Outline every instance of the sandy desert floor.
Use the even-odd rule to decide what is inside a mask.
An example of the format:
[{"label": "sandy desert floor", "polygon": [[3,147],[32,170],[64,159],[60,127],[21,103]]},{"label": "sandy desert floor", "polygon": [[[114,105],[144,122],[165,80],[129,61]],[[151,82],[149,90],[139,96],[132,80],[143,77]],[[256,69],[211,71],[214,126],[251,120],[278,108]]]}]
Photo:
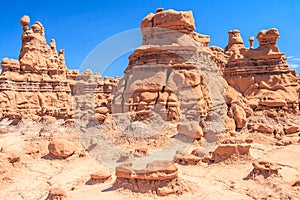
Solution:
[{"label": "sandy desert floor", "polygon": [[[276,141],[272,135],[256,133],[249,134],[253,139],[253,143],[251,144],[250,155],[242,156],[234,156],[222,162],[214,164],[209,164],[201,162],[196,165],[178,165],[180,181],[188,188],[182,195],[177,195],[173,194],[168,196],[162,197],[152,193],[140,194],[142,193],[135,193],[125,189],[115,189],[112,187],[115,180],[114,169],[109,169],[112,175],[110,179],[103,183],[89,184],[90,175],[102,169],[106,169],[109,167],[103,165],[86,152],[82,150],[78,136],[68,128],[60,126],[52,125],[42,128],[42,124],[32,123],[20,123],[14,126],[6,125],[1,125],[0,144],[1,149],[0,158],[1,173],[0,176],[0,199],[28,200],[33,199],[47,199],[50,188],[57,187],[63,189],[68,195],[68,199],[96,199],[200,199],[300,199],[300,159],[299,155],[300,149],[300,144],[292,144],[284,146],[275,145]],[[78,152],[65,159],[56,159],[48,154],[48,142],[54,138],[63,138],[72,141],[78,145]],[[256,160],[262,160],[278,164],[281,168],[278,174],[267,177],[260,175],[253,177],[249,175],[253,168],[252,163]],[[286,137],[286,140],[299,139],[298,135]]]}]

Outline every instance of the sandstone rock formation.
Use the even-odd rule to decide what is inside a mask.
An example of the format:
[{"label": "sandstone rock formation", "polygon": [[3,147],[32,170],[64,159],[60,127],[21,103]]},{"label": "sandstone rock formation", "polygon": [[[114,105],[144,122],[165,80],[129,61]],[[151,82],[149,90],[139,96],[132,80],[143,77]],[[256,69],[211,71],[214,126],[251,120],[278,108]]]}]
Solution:
[{"label": "sandstone rock formation", "polygon": [[180,154],[175,156],[174,161],[174,162],[185,165],[195,165],[200,162],[201,158],[197,155],[197,156],[193,154],[188,154],[187,153],[180,155]]},{"label": "sandstone rock formation", "polygon": [[260,110],[275,108],[286,108],[291,112],[299,110],[299,89],[298,78],[295,71],[288,67],[284,53],[280,52],[276,42],[280,35],[277,29],[273,28],[268,30],[263,30],[258,33],[256,37],[259,43],[259,48],[246,48],[244,45],[239,30],[234,30],[229,32],[229,37],[228,44],[224,50],[225,54],[230,56],[224,70],[224,76],[230,85],[240,92],[249,100],[249,104],[253,109]]},{"label": "sandstone rock formation", "polygon": [[99,171],[94,173],[90,175],[91,179],[90,177],[90,182],[91,184],[98,183],[102,183],[106,181],[111,178],[111,174],[106,170],[101,170]]},{"label": "sandstone rock formation", "polygon": [[90,122],[96,122],[103,123],[104,121],[111,112],[111,107],[112,93],[115,86],[118,82],[118,77],[114,78],[106,77],[105,76],[103,81],[101,75],[96,73],[94,74],[91,70],[87,69],[84,73],[80,74],[80,73],[72,71],[67,76],[70,81],[71,88],[73,97],[73,110],[74,114],[72,116],[73,119],[77,120],[78,123],[85,122],[88,124]]},{"label": "sandstone rock formation", "polygon": [[47,200],[66,200],[67,198],[67,194],[63,189],[59,188],[51,188],[49,192],[49,194],[47,198]]},{"label": "sandstone rock formation", "polygon": [[141,30],[143,37],[143,45],[134,52],[129,58],[129,64],[124,73],[124,77],[120,80],[115,93],[112,110],[113,113],[124,112],[130,112],[133,120],[148,120],[150,116],[151,111],[155,110],[164,120],[173,121],[177,121],[183,116],[190,118],[205,118],[208,113],[209,102],[206,81],[197,69],[196,63],[192,61],[192,57],[197,53],[197,44],[195,40],[192,36],[197,35],[194,31],[195,27],[193,17],[191,12],[179,12],[172,10],[158,12],[157,14],[150,14],[144,18],[141,24]]},{"label": "sandstone rock formation", "polygon": [[[126,198],[143,199],[142,193],[154,193],[160,196],[172,195],[166,199],[194,199],[196,194],[201,198],[210,193],[214,199],[229,199],[233,196],[239,199],[296,199],[299,195],[299,131],[299,77],[287,64],[285,55],[279,51],[276,42],[279,37],[278,29],[263,30],[256,35],[260,45],[257,49],[253,45],[254,37],[249,38],[250,48],[245,47],[240,31],[234,30],[228,32],[228,44],[224,49],[214,46],[209,46],[210,37],[195,32],[194,20],[191,12],[180,12],[159,8],[156,12],[145,17],[141,24],[143,43],[129,58],[129,63],[122,78],[103,77],[89,70],[82,73],[76,70],[68,70],[65,64],[63,50],[57,51],[54,39],[47,45],[43,26],[39,21],[30,26],[30,19],[26,15],[19,21],[23,29],[22,46],[18,60],[2,59],[0,79],[0,119],[7,118],[0,122],[0,199],[8,199],[12,196],[17,199],[66,199],[69,194],[71,199],[103,198]],[[84,151],[77,156],[71,156],[78,151],[79,142],[78,136],[71,135],[76,131],[93,137],[87,141],[86,149],[91,155],[93,149],[102,148],[103,153],[96,156],[117,162],[114,177],[109,171],[99,170],[104,167]],[[166,124],[157,135],[143,135],[150,129],[154,128]],[[170,151],[180,142],[184,143],[188,137],[188,146],[177,151]],[[129,191],[123,193],[115,190],[123,188],[136,192],[133,196]],[[126,135],[127,128],[135,131],[140,135]],[[155,153],[160,158],[167,158],[172,160],[164,161],[153,159]],[[197,165],[201,160],[212,165],[200,164],[206,167],[181,165]],[[37,121],[44,121],[48,123],[26,122],[25,117]],[[53,138],[52,127],[60,130]],[[194,190],[188,193],[183,192],[187,190],[185,183]],[[250,151],[253,158],[260,160],[251,164]],[[47,153],[56,158],[69,158],[67,159],[49,159]],[[66,126],[78,122],[79,127]],[[255,181],[246,182],[247,178],[255,178]],[[106,182],[95,187],[90,184]],[[130,125],[123,129],[124,121]],[[212,164],[228,160],[220,165]],[[154,122],[149,129],[148,122]],[[130,119],[122,121],[124,116]],[[142,163],[146,166],[138,168]],[[107,143],[101,143],[103,138]],[[45,124],[50,125],[46,130]],[[227,164],[237,162],[233,165]]]},{"label": "sandstone rock formation", "polygon": [[[124,72],[124,76],[119,82],[115,89],[113,96],[112,109],[112,113],[130,113],[132,121],[150,121],[154,118],[162,118],[163,121],[183,122],[192,120],[200,123],[199,131],[193,131],[198,134],[195,138],[201,138],[205,132],[215,128],[210,128],[212,121],[220,121],[219,123],[224,125],[218,130],[212,132],[231,131],[239,130],[246,127],[247,122],[247,118],[251,116],[253,111],[248,104],[248,101],[240,93],[230,86],[222,76],[223,70],[230,56],[223,52],[222,48],[214,47],[208,47],[209,41],[209,36],[204,36],[195,32],[195,26],[193,17],[191,12],[179,12],[172,10],[160,10],[155,14],[150,14],[144,18],[141,24],[141,30],[143,38],[143,43],[129,58],[129,63]],[[241,38],[234,41],[234,36],[229,36],[233,38],[227,49],[240,47],[236,43],[242,44]]]},{"label": "sandstone rock formation", "polygon": [[[111,101],[110,96],[114,86],[118,80],[113,78],[105,77],[103,81],[101,75],[93,74],[89,69],[82,73],[77,70],[68,70],[65,63],[64,50],[57,51],[56,47],[56,43],[53,38],[48,46],[46,42],[44,26],[40,22],[36,22],[29,28],[30,20],[29,16],[25,16],[19,21],[23,28],[22,41],[22,46],[18,60],[4,58],[1,63],[2,70],[0,77],[0,105],[1,113],[0,118],[29,118],[38,121],[42,120],[49,121],[50,117],[57,119],[61,119],[78,118],[78,112],[81,117],[88,111],[90,106],[86,105],[87,99],[91,98],[90,107],[94,111],[93,119],[88,120],[99,120],[99,122],[103,122],[110,110],[110,105]],[[72,94],[75,96],[72,102]]]},{"label": "sandstone rock formation", "polygon": [[254,168],[250,174],[250,176],[254,177],[260,175],[264,176],[266,178],[274,174],[275,175],[279,175],[278,170],[282,169],[281,168],[278,164],[269,162],[267,161],[255,161],[257,162],[253,162],[252,164]]},{"label": "sandstone rock formation", "polygon": [[229,158],[234,155],[249,155],[250,145],[248,144],[221,144],[223,145],[219,145],[212,153],[212,156],[210,160],[215,163],[217,163],[225,160]]},{"label": "sandstone rock formation", "polygon": [[124,164],[116,168],[116,174],[117,178],[115,182],[115,187],[120,188],[120,187],[132,190],[132,191],[145,193],[146,192],[153,191],[160,195],[164,196],[167,189],[169,194],[176,193],[180,193],[180,185],[174,188],[174,184],[178,184],[178,169],[174,164],[167,161],[155,161],[147,165],[145,169],[138,170],[132,169],[131,164]]},{"label": "sandstone rock formation", "polygon": [[63,139],[56,139],[49,143],[48,148],[50,154],[57,158],[66,158],[70,156],[75,153],[75,152],[78,148],[71,142]]},{"label": "sandstone rock formation", "polygon": [[1,63],[2,71],[0,77],[0,100],[1,118],[5,117],[12,118],[30,118],[38,121],[45,116],[49,116],[66,119],[71,116],[71,90],[66,75],[67,71],[64,58],[64,50],[56,51],[55,40],[51,41],[50,46],[46,42],[44,28],[40,22],[36,22],[29,28],[30,20],[28,16],[24,16],[20,21],[24,31],[21,38],[22,40],[22,46],[18,60],[15,60],[4,58]]}]

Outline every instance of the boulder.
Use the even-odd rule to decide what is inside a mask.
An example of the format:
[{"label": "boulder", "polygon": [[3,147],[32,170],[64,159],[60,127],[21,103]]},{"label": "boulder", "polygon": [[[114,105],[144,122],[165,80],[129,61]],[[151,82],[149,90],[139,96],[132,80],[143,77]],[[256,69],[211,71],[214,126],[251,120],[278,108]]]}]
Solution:
[{"label": "boulder", "polygon": [[49,143],[48,147],[49,153],[53,156],[57,158],[66,158],[70,156],[75,153],[76,150],[78,149],[76,145],[73,143],[64,139],[56,139]]},{"label": "boulder", "polygon": [[297,125],[289,125],[291,126],[286,126],[284,129],[285,134],[292,134],[300,131],[300,127]]},{"label": "boulder", "polygon": [[237,128],[243,128],[246,124],[247,120],[246,117],[246,113],[242,107],[236,104],[234,104],[233,106],[232,104],[233,115],[236,125]]},{"label": "boulder", "polygon": [[261,175],[265,178],[266,178],[274,174],[275,175],[279,175],[278,170],[282,169],[281,168],[278,164],[266,161],[260,160],[262,161],[256,161],[252,163],[252,164],[254,168],[250,173],[248,176],[248,177],[253,178],[256,176]]},{"label": "boulder", "polygon": [[189,154],[185,153],[187,154],[179,155],[175,156],[174,161],[174,162],[184,165],[195,165],[200,162],[201,158],[193,154]]},{"label": "boulder", "polygon": [[212,153],[211,161],[215,162],[216,163],[223,161],[229,158],[234,155],[245,155],[250,154],[250,145],[248,144],[224,144],[217,146],[217,147]]},{"label": "boulder", "polygon": [[253,125],[252,130],[257,131],[263,133],[273,134],[275,130],[274,128],[266,124],[261,123],[257,123]]},{"label": "boulder", "polygon": [[194,121],[190,121],[192,122],[181,123],[177,125],[177,129],[178,133],[182,134],[191,138],[199,139],[203,137],[203,131],[200,125],[199,126],[199,122]]}]

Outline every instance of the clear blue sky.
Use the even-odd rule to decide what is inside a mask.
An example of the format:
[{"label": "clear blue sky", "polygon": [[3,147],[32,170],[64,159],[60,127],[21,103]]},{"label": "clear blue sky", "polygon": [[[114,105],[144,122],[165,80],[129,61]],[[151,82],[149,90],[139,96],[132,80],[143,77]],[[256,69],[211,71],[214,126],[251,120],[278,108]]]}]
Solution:
[{"label": "clear blue sky", "polygon": [[[115,34],[134,28],[139,28],[141,20],[150,12],[155,12],[156,8],[161,7],[166,9],[185,10],[192,10],[196,23],[196,31],[200,33],[211,35],[211,41],[210,45],[215,45],[225,48],[227,41],[227,31],[233,29],[239,29],[246,45],[248,46],[248,38],[253,35],[255,36],[260,30],[274,27],[278,28],[281,35],[278,44],[281,51],[285,52],[289,59],[289,63],[294,67],[300,66],[300,1],[296,0],[289,0],[285,1],[279,0],[254,0],[250,1],[228,0],[125,0],[117,0],[103,1],[99,0],[87,1],[73,1],[69,0],[61,1],[36,1],[28,0],[24,1],[2,1],[0,14],[1,18],[0,41],[0,60],[4,57],[17,58],[20,50],[22,29],[19,24],[19,20],[25,13],[31,17],[31,23],[38,21],[42,22],[46,30],[46,35],[48,43],[54,37],[58,48],[64,48],[68,68],[74,69],[78,69],[88,54],[99,44]],[[127,64],[126,58],[127,54],[114,63],[107,74],[111,76],[116,75],[121,75]]]}]

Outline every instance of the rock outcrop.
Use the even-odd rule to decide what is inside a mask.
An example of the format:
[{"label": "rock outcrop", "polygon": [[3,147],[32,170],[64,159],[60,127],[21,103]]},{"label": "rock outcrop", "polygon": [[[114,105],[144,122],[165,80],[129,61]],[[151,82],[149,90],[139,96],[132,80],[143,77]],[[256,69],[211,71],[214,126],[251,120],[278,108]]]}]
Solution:
[{"label": "rock outcrop", "polygon": [[179,12],[172,10],[166,11],[161,11],[156,14],[150,14],[144,18],[141,24],[141,30],[143,37],[143,45],[136,50],[129,58],[129,63],[124,73],[124,77],[120,80],[115,93],[112,110],[113,113],[124,112],[130,112],[133,120],[149,120],[150,113],[154,111],[160,115],[163,120],[172,121],[177,121],[184,116],[191,119],[197,119],[204,118],[208,115],[210,102],[206,81],[197,68],[197,63],[192,60],[198,50],[197,49],[200,44],[205,46],[206,42],[200,42],[193,37],[197,35],[194,31],[195,27],[193,17],[191,12]]},{"label": "rock outcrop", "polygon": [[278,164],[266,161],[256,161],[252,163],[252,164],[254,168],[250,173],[249,176],[249,178],[254,178],[256,176],[261,175],[265,178],[267,178],[272,175],[279,175],[279,172],[278,172],[281,168]]},{"label": "rock outcrop", "polygon": [[29,28],[30,20],[28,16],[24,16],[20,21],[24,31],[21,38],[22,40],[22,46],[18,60],[15,60],[4,58],[1,63],[2,71],[0,77],[0,103],[1,117],[16,118],[30,118],[38,121],[45,116],[53,116],[51,117],[66,119],[71,117],[71,90],[66,76],[67,70],[64,57],[64,50],[60,50],[57,53],[55,41],[51,39],[50,46],[46,43],[44,27],[40,22],[36,22]]},{"label": "rock outcrop", "polygon": [[[161,117],[163,121],[195,121],[202,122],[200,127],[191,134],[195,134],[196,138],[201,138],[204,132],[209,129],[211,119],[223,118],[219,122],[224,125],[224,130],[228,129],[224,121],[224,115],[228,115],[228,117],[233,120],[232,130],[245,128],[247,119],[251,114],[251,108],[247,105],[246,100],[241,94],[228,85],[222,76],[222,71],[228,57],[220,48],[208,48],[209,36],[204,36],[195,32],[194,20],[191,12],[179,12],[172,10],[160,11],[155,14],[150,14],[144,18],[141,24],[141,30],[143,38],[143,42],[142,46],[135,50],[133,54],[129,56],[129,63],[124,72],[124,77],[119,82],[115,89],[112,105],[112,113],[130,113],[132,121],[151,121],[151,119]],[[225,111],[228,106],[228,114]]]},{"label": "rock outcrop", "polygon": [[263,30],[258,33],[256,37],[259,43],[259,47],[254,49],[251,42],[250,48],[245,47],[239,31],[237,30],[229,31],[229,37],[228,44],[224,50],[224,54],[230,56],[224,70],[224,76],[230,85],[240,92],[249,100],[249,104],[253,109],[260,110],[275,108],[286,108],[291,112],[299,110],[299,89],[298,78],[295,71],[290,68],[287,63],[285,54],[279,51],[279,49],[276,43],[280,35],[277,29],[273,28],[268,30]]},{"label": "rock outcrop", "polygon": [[223,145],[219,145],[211,154],[211,158],[209,160],[212,162],[217,163],[225,160],[230,158],[231,156],[236,155],[248,155],[250,154],[249,149],[250,151],[250,145],[248,144],[221,144]]},{"label": "rock outcrop", "polygon": [[85,121],[88,125],[90,122],[103,123],[104,121],[111,112],[111,107],[112,93],[115,86],[119,81],[118,77],[114,78],[106,77],[105,76],[103,81],[101,75],[96,73],[94,74],[91,70],[87,69],[83,74],[76,73],[72,73],[68,74],[68,78],[70,81],[73,99],[73,113],[72,118],[76,120],[80,123]]},{"label": "rock outcrop", "polygon": [[117,178],[115,182],[114,187],[119,188],[124,188],[129,189],[135,192],[140,192],[144,193],[149,192],[155,192],[159,195],[164,196],[170,194],[178,193],[182,192],[180,184],[178,182],[178,168],[174,164],[167,161],[154,161],[147,165],[145,169],[137,170],[133,169],[130,164],[125,164],[116,168],[116,176]]}]

